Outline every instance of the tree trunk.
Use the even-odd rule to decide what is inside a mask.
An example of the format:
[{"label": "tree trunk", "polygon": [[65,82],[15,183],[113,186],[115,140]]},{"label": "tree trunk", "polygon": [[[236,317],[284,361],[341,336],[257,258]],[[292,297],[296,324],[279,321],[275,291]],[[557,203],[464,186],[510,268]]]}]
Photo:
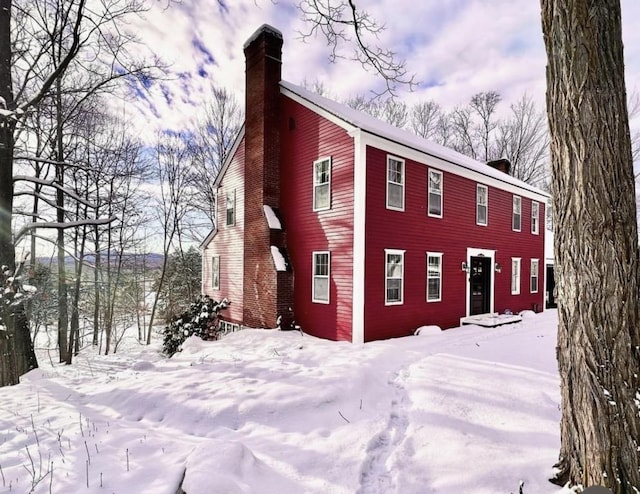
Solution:
[{"label": "tree trunk", "polygon": [[[67,359],[68,341],[68,306],[67,304],[68,292],[66,280],[65,249],[64,229],[60,227],[57,231],[57,240],[56,244],[58,263],[58,336],[59,362],[65,362]],[[56,219],[58,223],[65,223],[65,214],[64,193],[62,189],[64,186],[64,151],[62,113],[62,92],[60,78],[56,82],[56,135],[56,156],[57,162],[56,169],[56,183],[60,186],[56,191]]]},{"label": "tree trunk", "polygon": [[[0,116],[0,265],[6,265],[13,270],[15,266],[15,251],[12,239],[13,182],[13,158],[15,119]],[[0,99],[0,108],[11,110],[15,110],[15,104],[13,98],[11,69],[12,55],[11,36],[11,0],[0,0]]]},{"label": "tree trunk", "polygon": [[548,59],[547,76],[547,103],[551,138],[556,278],[559,302],[558,359],[561,382],[562,413],[559,470],[555,482],[607,487],[617,494],[635,492],[640,488],[638,441],[640,437],[637,397],[639,390],[638,374],[640,367],[638,252],[633,165],[626,103],[621,26],[620,0],[542,0],[542,23]]}]

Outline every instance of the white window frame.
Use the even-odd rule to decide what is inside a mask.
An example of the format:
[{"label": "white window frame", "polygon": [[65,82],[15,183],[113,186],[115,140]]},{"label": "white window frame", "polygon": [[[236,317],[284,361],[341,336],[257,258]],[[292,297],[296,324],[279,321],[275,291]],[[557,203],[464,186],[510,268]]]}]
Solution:
[{"label": "white window frame", "polygon": [[[386,178],[386,208],[391,210],[404,211],[405,207],[405,188],[406,166],[404,159],[391,155],[387,155]],[[399,206],[392,205],[389,203],[390,197],[389,191],[391,186],[396,186],[401,188],[401,205]],[[392,181],[389,175],[392,161],[397,162],[401,165],[400,182]]]},{"label": "white window frame", "polygon": [[[530,268],[530,293],[538,293],[539,289],[539,259],[531,259]],[[535,281],[535,291],[534,288],[534,279]],[[534,268],[535,265],[535,270]]]},{"label": "white window frame", "polygon": [[[433,169],[428,169],[428,185],[427,206],[428,216],[438,218],[443,218],[443,172]],[[439,198],[439,214],[433,213],[431,211],[431,199],[432,195]],[[439,189],[432,189],[431,184],[431,178],[432,174],[439,176]]]},{"label": "white window frame", "polygon": [[[522,197],[515,195],[513,195],[512,206],[512,230],[516,232],[521,232],[522,228]],[[516,218],[518,223],[516,226]]]},{"label": "white window frame", "polygon": [[[312,303],[330,304],[330,284],[331,262],[331,256],[329,251],[314,251],[312,254]],[[327,274],[316,274],[316,269],[318,265],[316,256],[327,256]],[[326,279],[326,299],[316,297],[316,280]]]},{"label": "white window frame", "polygon": [[[331,187],[332,165],[332,161],[331,157],[325,157],[314,161],[313,166],[313,211],[322,211],[331,209],[332,195]],[[319,187],[327,187],[328,191],[328,198],[327,205],[319,206],[316,203],[318,195],[316,194]],[[325,163],[328,163],[328,178],[326,182],[319,182],[318,179],[317,168]]]},{"label": "white window frame", "polygon": [[[426,299],[428,303],[433,302],[438,302],[442,301],[442,293],[443,271],[443,253],[437,252],[427,252],[426,266],[427,270],[427,280],[426,295]],[[438,290],[438,294],[437,298],[430,298],[429,287],[429,281],[432,279],[436,279],[439,281]],[[430,270],[430,264],[429,262],[430,258],[434,258],[438,259],[438,269],[437,276],[432,276]]]},{"label": "white window frame", "polygon": [[[220,255],[215,255],[211,257],[211,288],[214,290],[220,290]],[[217,267],[216,265],[217,262]]]},{"label": "white window frame", "polygon": [[511,258],[511,295],[520,295],[521,289],[521,258],[517,257],[518,258]]},{"label": "white window frame", "polygon": [[[476,224],[480,226],[488,226],[488,186],[481,184],[477,184],[476,191]],[[483,222],[480,221],[480,208],[484,206],[485,212],[485,221]],[[480,193],[481,190],[484,190],[485,196],[485,202],[483,205],[480,201],[481,194]]]},{"label": "white window frame", "polygon": [[535,235],[539,235],[539,213],[540,209],[539,206],[539,202],[535,201],[532,201],[532,207],[531,212],[532,210],[531,223],[531,233]]},{"label": "white window frame", "polygon": [[[225,222],[226,226],[234,226],[236,223],[236,190],[234,189],[227,192],[226,195],[226,204],[225,215],[226,213]],[[231,223],[230,221],[230,211],[231,213]]]},{"label": "white window frame", "polygon": [[[398,305],[402,305],[404,302],[404,276],[405,250],[389,249],[385,249],[385,263],[384,267],[385,271],[385,306]],[[389,256],[401,256],[400,275],[399,277],[393,276],[389,276]],[[389,300],[388,295],[388,288],[389,280],[395,280],[400,279],[399,296],[399,300]]]}]

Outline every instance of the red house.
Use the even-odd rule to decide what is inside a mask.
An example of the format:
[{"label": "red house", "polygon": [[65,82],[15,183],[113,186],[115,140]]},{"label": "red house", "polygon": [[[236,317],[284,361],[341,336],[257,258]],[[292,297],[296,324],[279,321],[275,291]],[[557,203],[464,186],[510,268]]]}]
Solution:
[{"label": "red house", "polygon": [[218,189],[217,226],[203,242],[203,292],[218,300],[226,298],[232,303],[225,313],[226,324],[256,327],[285,327],[294,321],[306,332],[323,338],[359,342],[408,335],[422,325],[457,326],[466,316],[544,309],[544,275],[545,193],[506,174],[507,160],[484,164],[281,80],[282,33],[269,26],[263,26],[245,43],[246,71],[246,122],[215,183]]}]

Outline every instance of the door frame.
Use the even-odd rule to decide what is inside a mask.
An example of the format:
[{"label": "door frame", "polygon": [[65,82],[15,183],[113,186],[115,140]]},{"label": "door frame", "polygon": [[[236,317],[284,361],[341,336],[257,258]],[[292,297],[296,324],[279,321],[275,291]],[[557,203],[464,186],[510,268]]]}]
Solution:
[{"label": "door frame", "polygon": [[[472,248],[468,247],[467,250],[466,266],[470,269],[472,257],[484,257],[490,259],[489,266],[490,266],[489,273],[489,312],[493,314],[494,310],[495,274],[495,250]],[[466,317],[470,317],[471,299],[471,293],[470,272],[467,271],[465,280],[466,288],[465,311]]]}]

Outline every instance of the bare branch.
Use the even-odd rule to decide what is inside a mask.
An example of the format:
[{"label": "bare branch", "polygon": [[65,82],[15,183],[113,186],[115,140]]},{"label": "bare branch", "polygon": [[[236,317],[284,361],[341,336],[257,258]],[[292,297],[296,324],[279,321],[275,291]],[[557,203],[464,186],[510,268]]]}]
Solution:
[{"label": "bare branch", "polygon": [[[377,98],[385,94],[395,98],[399,86],[408,86],[412,91],[418,83],[413,75],[408,74],[405,60],[398,61],[396,53],[368,42],[366,35],[378,38],[379,34],[385,29],[385,25],[380,25],[365,11],[357,8],[352,0],[341,1],[336,4],[328,0],[302,0],[297,6],[310,29],[305,32],[299,31],[300,37],[304,41],[319,34],[325,38],[331,50],[329,58],[331,62],[341,59],[349,58],[358,62],[367,70],[371,70],[381,76],[386,88],[380,92],[372,91]],[[340,46],[349,44],[355,45],[352,55],[348,57],[341,54]]]}]

